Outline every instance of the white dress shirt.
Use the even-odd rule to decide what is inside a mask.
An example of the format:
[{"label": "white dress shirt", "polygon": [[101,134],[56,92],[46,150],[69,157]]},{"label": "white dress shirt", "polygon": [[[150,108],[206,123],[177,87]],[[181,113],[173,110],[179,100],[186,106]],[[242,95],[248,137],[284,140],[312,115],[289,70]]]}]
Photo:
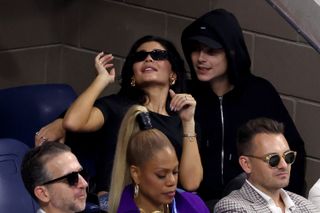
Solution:
[{"label": "white dress shirt", "polygon": [[[266,200],[268,204],[268,208],[274,213],[282,213],[282,209],[276,205],[272,198],[258,189],[252,184],[247,180],[246,180],[249,185],[259,194]],[[280,195],[284,203],[285,207],[285,213],[291,213],[295,209],[295,205],[294,203],[285,190],[281,189],[280,190]]]},{"label": "white dress shirt", "polygon": [[37,211],[37,213],[47,213],[42,209],[40,207]]},{"label": "white dress shirt", "polygon": [[320,177],[317,182],[313,185],[309,192],[308,198],[320,211]]}]

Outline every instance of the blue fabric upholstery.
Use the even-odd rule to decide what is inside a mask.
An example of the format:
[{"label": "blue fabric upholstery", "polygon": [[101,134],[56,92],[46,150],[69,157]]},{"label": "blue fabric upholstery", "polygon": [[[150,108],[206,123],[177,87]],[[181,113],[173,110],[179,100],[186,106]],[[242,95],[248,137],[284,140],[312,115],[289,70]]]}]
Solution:
[{"label": "blue fabric upholstery", "polygon": [[[27,213],[35,211],[28,211],[32,202],[31,197],[25,198],[28,194],[23,185],[20,175],[20,168],[21,158],[27,149],[34,146],[34,140],[35,134],[40,128],[54,120],[68,108],[72,102],[76,99],[77,95],[71,87],[65,84],[39,84],[35,85],[29,85],[4,89],[0,89],[0,176],[0,212],[16,213]],[[71,133],[66,142],[77,156],[84,168],[89,171],[91,177],[96,172],[91,159],[87,158],[87,145],[78,147],[81,143],[89,144],[82,141],[91,139],[91,134]],[[86,206],[85,213],[99,212],[98,201],[91,203],[89,199]],[[6,160],[1,153],[13,153],[14,151],[18,153],[5,155],[11,159],[15,157],[20,160]],[[17,146],[17,141],[12,139],[1,139],[2,138],[14,138],[26,144]],[[6,181],[10,181],[4,189]],[[14,178],[12,177],[13,173],[17,176]],[[4,199],[7,195],[9,199]],[[12,185],[16,187],[11,189]],[[12,210],[16,207],[18,210]],[[22,147],[25,149],[18,149]],[[12,209],[9,209],[10,205]]]},{"label": "blue fabric upholstery", "polygon": [[14,139],[2,138],[0,141],[0,212],[7,213],[35,213],[38,207],[36,203],[29,194],[25,188],[21,176],[20,171],[20,167],[22,159],[29,147],[23,143]]},{"label": "blue fabric upholstery", "polygon": [[64,112],[75,99],[77,95],[71,87],[65,84],[39,84],[35,85],[31,85],[9,88],[0,90],[0,138],[15,138],[25,143],[30,147],[34,147],[34,140],[35,132],[45,125],[49,123],[59,116],[63,112]]}]

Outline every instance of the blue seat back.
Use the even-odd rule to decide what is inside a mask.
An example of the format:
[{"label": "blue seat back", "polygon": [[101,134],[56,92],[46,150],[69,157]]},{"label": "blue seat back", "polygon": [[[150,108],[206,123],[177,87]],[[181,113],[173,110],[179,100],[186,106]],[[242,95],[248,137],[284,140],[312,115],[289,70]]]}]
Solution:
[{"label": "blue seat back", "polygon": [[69,85],[63,84],[39,84],[35,85],[31,85],[9,88],[0,90],[0,138],[6,137],[7,138],[14,138],[24,142],[30,147],[34,147],[34,140],[35,132],[45,125],[51,122],[67,109],[77,96],[75,92]]},{"label": "blue seat back", "polygon": [[0,212],[7,213],[35,213],[38,206],[29,194],[25,188],[22,180],[20,172],[20,168],[23,156],[28,151],[29,147],[23,143],[14,139],[2,138],[0,140]]}]

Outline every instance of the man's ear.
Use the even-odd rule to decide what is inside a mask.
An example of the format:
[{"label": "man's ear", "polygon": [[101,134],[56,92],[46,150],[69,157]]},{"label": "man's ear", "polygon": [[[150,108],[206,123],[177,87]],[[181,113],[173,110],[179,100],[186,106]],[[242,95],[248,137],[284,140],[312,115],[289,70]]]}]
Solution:
[{"label": "man's ear", "polygon": [[48,189],[44,186],[37,186],[34,188],[34,192],[35,196],[39,199],[39,201],[46,203],[48,203],[50,201],[50,197],[48,191]]},{"label": "man's ear", "polygon": [[250,174],[251,172],[251,163],[249,157],[243,156],[241,155],[239,158],[239,163],[242,168],[245,172],[245,173]]},{"label": "man's ear", "polygon": [[130,167],[130,173],[133,180],[135,184],[139,184],[140,182],[140,168],[136,166],[132,165]]}]

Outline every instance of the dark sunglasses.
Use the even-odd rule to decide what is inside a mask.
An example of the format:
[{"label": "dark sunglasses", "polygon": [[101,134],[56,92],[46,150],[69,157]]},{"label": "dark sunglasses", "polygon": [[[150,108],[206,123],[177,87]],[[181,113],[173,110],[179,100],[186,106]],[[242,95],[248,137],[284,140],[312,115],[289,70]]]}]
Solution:
[{"label": "dark sunglasses", "polygon": [[280,162],[281,158],[283,158],[287,164],[291,164],[295,162],[297,152],[293,151],[286,151],[282,156],[278,154],[269,154],[263,157],[259,157],[251,155],[243,155],[245,156],[254,158],[262,160],[267,163],[272,167],[276,167]]},{"label": "dark sunglasses", "polygon": [[168,52],[165,50],[160,50],[156,49],[149,52],[144,51],[140,51],[133,54],[132,57],[133,61],[136,62],[140,62],[144,60],[149,55],[150,55],[152,59],[157,61],[161,60],[165,60],[168,59]]},{"label": "dark sunglasses", "polygon": [[41,185],[46,185],[61,181],[61,180],[66,179],[69,186],[74,186],[78,184],[79,180],[79,175],[83,174],[83,170],[80,171],[74,172],[72,172],[70,173],[55,179],[42,183]]}]

